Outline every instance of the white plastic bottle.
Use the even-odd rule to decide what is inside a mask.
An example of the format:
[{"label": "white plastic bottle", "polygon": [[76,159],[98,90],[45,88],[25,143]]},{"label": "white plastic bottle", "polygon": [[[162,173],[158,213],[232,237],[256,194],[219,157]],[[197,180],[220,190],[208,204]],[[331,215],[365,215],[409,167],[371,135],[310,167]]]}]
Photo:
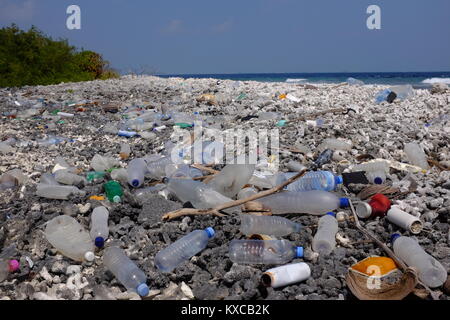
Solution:
[{"label": "white plastic bottle", "polygon": [[264,285],[268,287],[277,288],[300,282],[308,279],[311,275],[311,270],[308,264],[303,262],[290,264],[270,269],[263,273],[261,280]]},{"label": "white plastic bottle", "polygon": [[90,165],[95,171],[99,172],[106,171],[114,167],[119,167],[120,165],[119,161],[113,158],[105,157],[102,156],[98,154],[96,154],[91,161]]},{"label": "white plastic bottle", "polygon": [[447,272],[440,262],[424,251],[422,247],[414,239],[397,234],[393,234],[391,239],[392,239],[394,253],[409,266],[412,267],[417,268],[419,273],[419,279],[425,284],[431,288],[439,287],[444,284],[447,278]]},{"label": "white plastic bottle", "polygon": [[265,207],[270,208],[273,214],[302,213],[307,213],[315,215],[322,215],[326,212],[333,211],[340,207],[348,207],[348,198],[340,198],[334,194],[326,191],[314,190],[315,191],[295,192],[287,191],[281,192],[261,198],[255,201],[262,203]]},{"label": "white plastic bottle", "polygon": [[67,170],[59,170],[54,173],[55,177],[55,180],[59,183],[66,185],[78,185],[83,183],[87,183],[87,181],[82,177],[78,175],[72,173]]},{"label": "white plastic bottle", "polygon": [[405,153],[407,154],[408,158],[412,164],[420,167],[425,170],[429,170],[430,169],[425,152],[423,150],[417,143],[406,143],[404,149]]},{"label": "white plastic bottle", "polygon": [[409,231],[414,234],[418,234],[422,231],[423,227],[422,221],[419,218],[405,212],[396,206],[392,206],[390,210],[386,213],[386,219],[392,223],[404,229]]},{"label": "white plastic bottle", "polygon": [[366,172],[366,176],[370,183],[377,184],[383,184],[386,180],[386,175],[389,171],[389,165],[384,161],[376,161],[374,162],[369,162],[353,166],[352,171],[355,172],[360,171],[364,171]]},{"label": "white plastic bottle", "polygon": [[313,251],[323,254],[328,255],[333,251],[336,246],[336,242],[335,238],[338,231],[338,223],[333,212],[329,212],[324,216],[319,219],[318,229],[312,241],[312,247]]},{"label": "white plastic bottle", "polygon": [[149,292],[149,289],[146,283],[147,279],[143,271],[139,269],[135,263],[131,261],[122,249],[115,247],[110,247],[105,250],[103,257],[103,262],[106,268],[111,271],[121,284],[129,290],[133,291],[137,293],[141,296],[147,296]]},{"label": "white plastic bottle", "polygon": [[140,187],[144,182],[145,176],[147,169],[146,163],[144,159],[140,158],[131,161],[128,166],[127,170],[128,176],[128,183],[132,186],[136,188]]},{"label": "white plastic bottle", "polygon": [[76,261],[93,261],[95,257],[93,253],[94,249],[90,235],[75,219],[69,216],[63,215],[54,218],[48,222],[45,231],[46,238],[56,249],[64,255]]},{"label": "white plastic bottle", "polygon": [[68,200],[69,196],[76,195],[85,196],[86,192],[78,189],[77,187],[72,186],[52,185],[48,185],[40,183],[37,186],[37,190],[36,195],[44,198],[62,200]]},{"label": "white plastic bottle", "polygon": [[270,216],[259,216],[247,214],[241,214],[241,224],[240,231],[245,235],[260,234],[278,236],[285,236],[290,234],[294,232],[299,232],[301,228],[300,224],[293,222],[288,219],[282,217]]},{"label": "white plastic bottle", "polygon": [[293,259],[303,257],[303,247],[297,247],[287,240],[232,240],[229,247],[229,257],[232,262],[240,264],[283,264],[287,263]]},{"label": "white plastic bottle", "polygon": [[208,241],[216,234],[213,228],[210,227],[204,230],[196,230],[179,239],[166,248],[159,252],[155,257],[155,264],[158,269],[163,272],[171,272],[178,266],[185,261],[189,259],[207,247]]},{"label": "white plastic bottle", "polygon": [[108,210],[105,207],[101,206],[94,209],[91,215],[91,224],[90,235],[92,240],[94,240],[94,244],[99,248],[102,248],[106,239],[108,238],[109,234],[108,220],[109,214]]}]

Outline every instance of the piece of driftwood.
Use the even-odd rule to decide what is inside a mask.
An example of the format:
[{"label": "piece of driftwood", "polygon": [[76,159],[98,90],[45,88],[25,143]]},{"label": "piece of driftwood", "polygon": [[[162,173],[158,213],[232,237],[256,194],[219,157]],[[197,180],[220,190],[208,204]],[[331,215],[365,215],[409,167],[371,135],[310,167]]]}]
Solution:
[{"label": "piece of driftwood", "polygon": [[258,199],[278,192],[282,190],[286,186],[290,184],[303,176],[309,170],[305,169],[299,173],[281,184],[271,189],[264,191],[258,193],[249,197],[242,199],[234,201],[229,202],[218,206],[214,208],[206,209],[200,209],[184,208],[174,211],[170,212],[166,214],[161,218],[164,220],[171,220],[182,216],[191,215],[212,215],[221,217],[225,215],[219,212],[225,209],[240,206],[248,202],[253,201]]}]

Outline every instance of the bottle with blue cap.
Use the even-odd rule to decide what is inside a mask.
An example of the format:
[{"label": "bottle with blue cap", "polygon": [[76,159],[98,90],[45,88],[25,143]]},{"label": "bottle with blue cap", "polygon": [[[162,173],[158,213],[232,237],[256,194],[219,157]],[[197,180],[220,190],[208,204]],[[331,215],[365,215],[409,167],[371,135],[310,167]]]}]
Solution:
[{"label": "bottle with blue cap", "polygon": [[130,185],[136,188],[140,187],[144,182],[146,171],[147,173],[147,164],[145,160],[141,158],[136,158],[138,159],[133,159],[129,164],[127,170],[128,177],[128,181]]},{"label": "bottle with blue cap", "polygon": [[133,291],[137,293],[141,296],[147,296],[149,292],[149,289],[146,283],[147,279],[143,271],[139,269],[137,265],[131,260],[129,258],[123,250],[117,247],[110,247],[105,250],[103,257],[103,262],[106,268],[111,271],[121,284],[129,290]]},{"label": "bottle with blue cap", "polygon": [[94,209],[91,215],[91,224],[90,235],[94,243],[97,248],[102,248],[106,239],[107,239],[109,235],[108,221],[109,213],[105,207],[101,206]]},{"label": "bottle with blue cap", "polygon": [[[338,185],[342,184],[343,180],[342,176],[335,175],[331,172],[327,171],[313,171],[311,172],[307,172],[304,176],[285,187],[285,190],[298,192],[305,191],[317,190],[328,191],[332,191],[336,189]],[[278,185],[299,173],[297,172],[288,172],[290,173],[285,173],[277,179],[277,185]]]},{"label": "bottle with blue cap", "polygon": [[154,261],[156,266],[160,271],[168,273],[172,271],[181,264],[206,248],[209,240],[214,237],[215,233],[214,228],[209,227],[204,230],[196,230],[181,238],[157,254]]},{"label": "bottle with blue cap", "polygon": [[443,265],[433,257],[424,251],[417,241],[409,237],[403,236],[397,233],[391,236],[391,240],[394,253],[405,263],[410,267],[413,267],[417,269],[419,278],[424,284],[431,288],[435,288],[443,285],[447,279],[447,272]]},{"label": "bottle with blue cap", "polygon": [[230,242],[229,251],[229,257],[232,262],[240,264],[284,264],[289,262],[294,259],[303,257],[303,247],[298,247],[296,246],[288,240],[234,240]]},{"label": "bottle with blue cap", "polygon": [[333,251],[336,246],[336,242],[335,238],[338,231],[338,224],[335,213],[329,212],[320,218],[318,224],[318,228],[316,233],[312,241],[312,250],[320,254],[328,255]]}]

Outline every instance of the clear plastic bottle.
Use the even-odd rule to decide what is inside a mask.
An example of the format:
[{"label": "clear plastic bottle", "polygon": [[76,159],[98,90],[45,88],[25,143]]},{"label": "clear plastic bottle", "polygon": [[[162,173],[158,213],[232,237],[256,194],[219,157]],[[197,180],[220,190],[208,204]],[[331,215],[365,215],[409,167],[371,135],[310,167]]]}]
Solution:
[{"label": "clear plastic bottle", "polygon": [[40,197],[51,199],[64,200],[68,200],[70,196],[77,195],[82,196],[86,195],[86,192],[77,188],[77,187],[73,186],[51,185],[39,183],[37,187],[36,195]]},{"label": "clear plastic bottle", "polygon": [[319,145],[318,149],[322,151],[327,149],[334,150],[339,150],[348,151],[352,149],[352,144],[348,142],[341,140],[331,138],[327,138]]},{"label": "clear plastic bottle", "polygon": [[232,240],[229,247],[229,255],[232,262],[240,264],[284,264],[289,262],[293,259],[303,257],[303,247],[297,247],[287,240]]},{"label": "clear plastic bottle", "polygon": [[355,172],[360,171],[364,171],[366,172],[366,176],[369,182],[376,184],[383,184],[386,180],[386,175],[389,171],[389,166],[387,162],[383,161],[376,161],[372,162],[369,162],[353,166],[352,171]]},{"label": "clear plastic bottle", "polygon": [[340,198],[334,194],[326,191],[314,190],[315,191],[296,192],[286,191],[267,196],[256,200],[272,210],[272,214],[301,213],[307,213],[315,215],[322,215],[326,212],[333,211],[340,207],[348,207],[349,202],[347,198]]},{"label": "clear plastic bottle", "polygon": [[94,261],[94,255],[93,253],[94,249],[90,234],[73,218],[66,215],[62,215],[54,218],[47,223],[45,231],[46,239],[60,252],[64,255],[76,261],[81,261],[85,260],[90,261]]},{"label": "clear plastic bottle", "polygon": [[99,248],[102,248],[106,239],[108,238],[109,234],[108,220],[109,214],[108,210],[105,207],[101,206],[94,209],[91,215],[91,224],[90,235],[92,240],[94,240],[94,244]]},{"label": "clear plastic bottle", "polygon": [[59,184],[55,179],[55,175],[50,173],[45,173],[41,175],[40,179],[40,183],[44,185],[59,185]]},{"label": "clear plastic bottle", "polygon": [[10,273],[13,272],[14,272],[19,269],[20,265],[18,261],[16,260],[10,260],[0,259],[0,283],[7,279]]},{"label": "clear plastic bottle", "polygon": [[[342,176],[335,176],[332,172],[326,171],[307,172],[304,176],[285,187],[285,190],[298,192],[303,191],[319,190],[326,191],[332,191],[336,189],[338,185],[343,183],[343,179]],[[280,175],[277,180],[276,186],[284,182],[290,178],[298,174],[298,172],[291,172]]]},{"label": "clear plastic bottle", "polygon": [[424,251],[422,247],[414,239],[397,234],[393,234],[391,239],[392,239],[394,253],[409,266],[412,267],[417,268],[419,273],[419,279],[425,284],[431,288],[441,287],[447,279],[447,272],[440,262]]},{"label": "clear plastic bottle", "polygon": [[420,167],[425,170],[429,170],[430,169],[425,152],[423,150],[417,143],[406,143],[404,149],[405,153],[407,154],[408,158],[412,164]]},{"label": "clear plastic bottle", "polygon": [[215,233],[213,228],[210,227],[204,230],[196,230],[181,238],[166,248],[159,252],[155,257],[155,264],[158,269],[163,272],[170,272],[182,263],[206,248],[209,239],[213,237]]},{"label": "clear plastic bottle", "polygon": [[335,238],[338,231],[338,223],[333,212],[329,212],[324,216],[319,219],[318,228],[316,233],[312,241],[312,249],[316,252],[327,255],[333,251],[336,246],[336,242]]},{"label": "clear plastic bottle", "polygon": [[244,235],[259,234],[278,236],[285,236],[290,234],[294,232],[299,232],[301,228],[300,224],[293,222],[288,219],[282,217],[270,216],[260,216],[245,214],[241,214],[241,225],[240,230]]},{"label": "clear plastic bottle", "polygon": [[154,179],[158,179],[156,180],[162,179],[165,175],[165,169],[167,165],[172,164],[172,161],[170,157],[162,157],[157,160],[151,161],[147,159],[147,168],[149,175]]},{"label": "clear plastic bottle", "polygon": [[128,159],[130,155],[131,151],[131,148],[129,144],[128,143],[125,143],[121,144],[120,154],[119,154],[121,159],[124,160]]},{"label": "clear plastic bottle", "polygon": [[246,187],[248,188],[241,189],[238,194],[237,197],[238,200],[247,198],[253,195],[258,193],[258,190],[252,187]]},{"label": "clear plastic bottle", "polygon": [[114,167],[120,167],[120,162],[115,159],[107,157],[104,157],[98,154],[96,154],[91,161],[90,166],[96,171],[101,172],[106,171]]},{"label": "clear plastic bottle", "polygon": [[149,292],[149,289],[146,283],[147,279],[143,271],[139,269],[137,265],[130,259],[122,249],[115,247],[110,247],[105,250],[103,257],[103,262],[106,268],[111,271],[121,284],[129,290],[137,293],[141,296],[147,296]]},{"label": "clear plastic bottle", "polygon": [[144,182],[145,176],[147,169],[146,162],[143,158],[139,158],[131,161],[128,166],[127,170],[128,176],[128,183],[132,186],[136,188],[140,187]]},{"label": "clear plastic bottle", "polygon": [[87,182],[84,178],[78,175],[72,173],[67,170],[59,170],[55,172],[55,180],[59,183],[66,185],[76,185],[83,184]]}]

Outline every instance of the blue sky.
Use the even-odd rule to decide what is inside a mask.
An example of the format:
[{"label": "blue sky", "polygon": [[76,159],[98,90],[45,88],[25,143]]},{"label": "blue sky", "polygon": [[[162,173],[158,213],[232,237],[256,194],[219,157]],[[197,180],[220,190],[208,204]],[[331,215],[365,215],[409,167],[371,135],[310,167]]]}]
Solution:
[{"label": "blue sky", "polygon": [[[6,26],[14,22],[23,28],[29,28],[33,24],[54,38],[67,38],[71,44],[101,53],[116,68],[122,71],[143,68],[171,74],[196,73],[348,72],[431,71],[450,71],[450,0],[442,0],[229,0],[225,1],[203,0],[35,0],[0,0],[0,26]],[[82,30],[67,30],[66,25],[66,8],[73,3],[81,7]],[[381,7],[381,30],[367,30],[366,21],[369,16],[365,11],[372,3]]]}]

